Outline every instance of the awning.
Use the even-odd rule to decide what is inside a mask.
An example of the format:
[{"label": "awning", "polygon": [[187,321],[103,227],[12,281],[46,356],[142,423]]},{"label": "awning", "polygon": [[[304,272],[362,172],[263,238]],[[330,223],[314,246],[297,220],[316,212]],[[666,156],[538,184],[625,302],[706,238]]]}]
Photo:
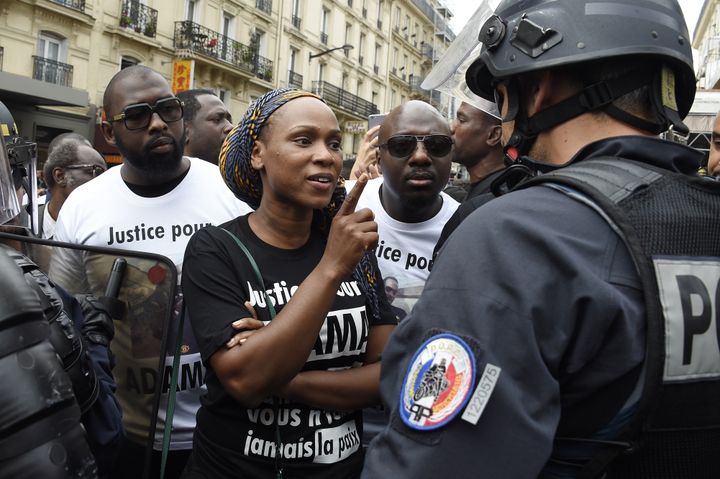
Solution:
[{"label": "awning", "polygon": [[5,72],[0,72],[0,100],[29,105],[42,105],[88,107],[89,102],[88,93],[83,90],[59,85]]}]

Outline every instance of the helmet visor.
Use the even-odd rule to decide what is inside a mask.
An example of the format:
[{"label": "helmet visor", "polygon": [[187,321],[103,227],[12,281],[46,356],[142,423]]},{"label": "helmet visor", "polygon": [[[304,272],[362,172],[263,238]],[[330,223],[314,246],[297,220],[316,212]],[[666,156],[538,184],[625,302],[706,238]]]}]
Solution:
[{"label": "helmet visor", "polygon": [[10,165],[7,152],[4,141],[0,138],[0,224],[5,224],[20,213],[20,207],[12,176]]},{"label": "helmet visor", "polygon": [[482,44],[479,40],[479,30],[493,14],[500,0],[483,0],[464,28],[448,48],[445,53],[433,67],[421,85],[423,89],[429,90],[433,89],[446,93],[479,109],[497,118],[501,117],[495,104],[482,98],[470,91],[466,83],[465,77],[466,71],[472,62],[480,55]]}]

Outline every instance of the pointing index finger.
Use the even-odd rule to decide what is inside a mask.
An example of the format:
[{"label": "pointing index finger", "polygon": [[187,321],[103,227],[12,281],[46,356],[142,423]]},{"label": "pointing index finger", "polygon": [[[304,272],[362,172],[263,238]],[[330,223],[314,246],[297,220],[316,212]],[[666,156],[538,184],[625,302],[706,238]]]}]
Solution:
[{"label": "pointing index finger", "polygon": [[368,180],[368,174],[363,173],[357,180],[353,188],[347,195],[337,214],[341,216],[352,214],[354,212],[360,197]]}]

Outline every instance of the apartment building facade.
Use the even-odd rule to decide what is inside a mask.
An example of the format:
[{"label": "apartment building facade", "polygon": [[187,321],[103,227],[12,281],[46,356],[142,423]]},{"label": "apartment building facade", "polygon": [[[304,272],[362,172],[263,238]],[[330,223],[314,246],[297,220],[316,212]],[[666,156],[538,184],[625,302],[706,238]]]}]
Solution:
[{"label": "apartment building facade", "polygon": [[698,61],[696,67],[696,71],[699,81],[699,88],[706,90],[716,89],[720,88],[720,0],[704,0],[700,15],[698,19],[692,44],[693,48],[697,50],[699,55]]},{"label": "apartment building facade", "polygon": [[76,131],[90,138],[113,161],[112,149],[105,145],[99,130],[103,90],[112,76],[122,68],[139,63],[159,71],[178,88],[211,88],[225,101],[235,118],[239,118],[253,99],[278,86],[295,86],[320,94],[336,113],[344,134],[344,151],[350,159],[357,151],[369,114],[387,111],[412,98],[424,99],[451,116],[452,104],[444,95],[420,89],[421,81],[455,36],[447,24],[452,14],[435,0],[0,0],[0,99],[11,109],[22,135],[37,140],[41,159],[49,139],[65,131]]}]

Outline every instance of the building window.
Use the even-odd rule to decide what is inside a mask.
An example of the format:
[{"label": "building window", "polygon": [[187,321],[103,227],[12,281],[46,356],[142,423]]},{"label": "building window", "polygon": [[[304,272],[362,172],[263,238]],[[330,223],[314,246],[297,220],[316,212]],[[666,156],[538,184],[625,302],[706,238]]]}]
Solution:
[{"label": "building window", "polygon": [[299,57],[299,50],[291,46],[290,51],[288,67],[289,71],[288,78],[288,86],[291,87],[302,89],[303,85],[303,76],[296,71],[297,65],[297,60]]},{"label": "building window", "polygon": [[255,33],[257,37],[258,53],[260,56],[267,57],[267,36],[265,32],[256,28]]},{"label": "building window", "polygon": [[325,68],[325,64],[324,63],[320,63],[319,65],[318,72],[318,81],[322,82],[323,81],[324,81]]},{"label": "building window", "polygon": [[229,38],[235,38],[235,17],[227,13],[223,13],[222,28],[222,34]]},{"label": "building window", "polygon": [[298,50],[295,48],[293,48],[291,46],[290,50],[289,61],[288,65],[289,71],[294,72],[296,71],[295,66],[296,68],[296,62],[298,54]]},{"label": "building window", "polygon": [[65,40],[58,36],[48,32],[41,32],[38,39],[38,46],[37,55],[40,57],[51,60],[61,62],[65,60]]},{"label": "building window", "polygon": [[321,44],[322,43],[326,45],[328,44],[328,33],[327,35],[328,26],[330,11],[324,8],[323,8],[321,16],[320,33]]},{"label": "building window", "polygon": [[122,56],[120,62],[120,68],[121,70],[132,66],[137,65],[141,62],[140,61],[132,57],[126,56]]},{"label": "building window", "polygon": [[37,53],[33,58],[33,79],[65,86],[72,86],[73,66],[63,63],[67,54],[66,40],[50,32],[41,32],[38,38]]},{"label": "building window", "polygon": [[365,33],[361,33],[359,42],[358,47],[358,60],[360,65],[363,65],[364,61],[364,48],[366,37]]},{"label": "building window", "polygon": [[185,18],[186,20],[195,21],[195,18],[197,10],[197,0],[186,0],[186,10]]},{"label": "building window", "polygon": [[[352,42],[352,29],[353,27],[351,23],[346,23],[345,36],[345,44],[351,44]],[[347,50],[346,53],[347,55]]]},{"label": "building window", "polygon": [[300,0],[293,0],[292,5],[292,16],[291,20],[294,27],[300,29],[301,25],[300,6]]},{"label": "building window", "polygon": [[228,105],[231,99],[231,96],[229,90],[223,89],[219,87],[218,87],[214,89],[214,91],[217,96],[224,104]]}]

